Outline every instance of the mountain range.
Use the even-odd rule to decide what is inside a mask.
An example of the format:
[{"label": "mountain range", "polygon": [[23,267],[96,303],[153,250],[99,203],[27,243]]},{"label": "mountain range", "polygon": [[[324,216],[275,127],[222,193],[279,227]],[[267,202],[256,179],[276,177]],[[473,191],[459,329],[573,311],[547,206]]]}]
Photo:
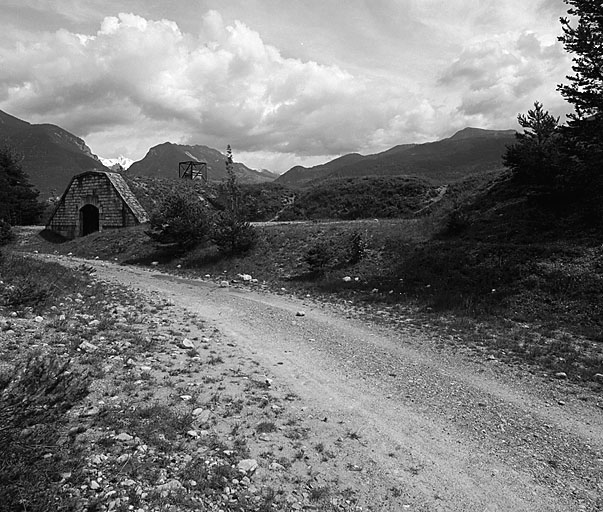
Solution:
[{"label": "mountain range", "polygon": [[409,144],[399,145],[380,153],[365,156],[355,153],[349,154],[320,165],[308,168],[296,165],[278,178],[276,182],[287,186],[301,188],[314,185],[326,179],[368,176],[417,176],[427,179],[435,184],[450,183],[474,174],[494,171],[503,168],[502,158],[507,146],[515,142],[515,130],[487,130],[475,128],[465,128],[448,138],[438,141],[421,144]]},{"label": "mountain range", "polygon": [[[302,188],[314,185],[328,179],[367,176],[419,176],[437,185],[455,181],[471,175],[502,169],[502,158],[507,146],[515,142],[515,130],[500,131],[466,128],[443,140],[428,143],[399,145],[380,153],[365,156],[357,153],[348,154],[323,164],[308,168],[297,165],[280,176],[266,170],[254,170],[237,161],[233,167],[241,183],[264,183],[273,181],[284,186]],[[20,155],[22,168],[29,175],[31,183],[41,192],[40,199],[61,194],[73,175],[92,169],[115,170],[135,176],[178,178],[178,163],[184,161],[202,161],[207,163],[209,181],[217,182],[226,178],[225,157],[220,151],[201,145],[181,145],[168,142],[152,147],[143,159],[134,163],[123,157],[115,159],[101,159],[94,154],[82,139],[53,124],[32,124],[0,111],[0,144],[8,145]]]}]

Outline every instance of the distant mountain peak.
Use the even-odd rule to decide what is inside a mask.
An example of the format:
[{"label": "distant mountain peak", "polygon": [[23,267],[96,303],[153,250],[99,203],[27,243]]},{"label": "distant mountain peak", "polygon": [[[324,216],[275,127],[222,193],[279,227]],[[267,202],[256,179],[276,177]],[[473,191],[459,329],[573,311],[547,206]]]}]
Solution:
[{"label": "distant mountain peak", "polygon": [[59,195],[73,176],[87,170],[98,168],[105,169],[98,157],[94,155],[83,139],[58,126],[46,123],[40,124],[31,124],[0,110],[0,143],[6,143],[22,156],[21,166],[29,176],[31,182],[41,193],[41,198]]},{"label": "distant mountain peak", "polygon": [[451,140],[455,140],[471,138],[500,137],[506,137],[515,133],[515,130],[496,130],[484,129],[472,127],[467,127],[457,132],[448,139]]},{"label": "distant mountain peak", "polygon": [[[133,163],[129,170],[129,174],[153,177],[178,178],[179,163],[185,161],[192,161],[203,162],[207,164],[207,174],[209,181],[220,181],[226,178],[225,156],[218,150],[202,145],[184,145],[167,142],[150,148],[146,156],[141,160]],[[278,176],[265,172],[252,169],[239,162],[234,162],[234,170],[241,183],[258,183],[272,181]]]},{"label": "distant mountain peak", "polygon": [[133,160],[122,155],[115,158],[100,158],[103,165],[112,170],[121,170],[119,169],[127,170],[131,166],[134,161]]},{"label": "distant mountain peak", "polygon": [[309,168],[296,166],[277,178],[277,183],[300,188],[310,187],[328,178],[348,178],[368,176],[416,176],[440,184],[447,184],[469,176],[504,169],[502,158],[508,144],[513,144],[515,130],[491,130],[469,127],[459,131],[450,138],[421,144],[405,144],[396,146],[380,153],[364,156],[352,154]]}]

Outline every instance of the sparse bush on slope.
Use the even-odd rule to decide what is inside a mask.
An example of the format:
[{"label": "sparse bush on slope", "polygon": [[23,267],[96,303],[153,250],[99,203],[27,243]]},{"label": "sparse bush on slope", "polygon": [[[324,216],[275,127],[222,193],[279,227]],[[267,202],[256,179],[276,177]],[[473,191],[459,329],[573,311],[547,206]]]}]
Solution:
[{"label": "sparse bush on slope", "polygon": [[[69,361],[52,355],[39,352],[31,355],[8,375],[0,375],[0,510],[40,512],[50,510],[68,509],[64,503],[59,503],[60,498],[55,483],[61,480],[61,471],[75,470],[74,465],[58,456],[61,427],[66,418],[65,413],[78,403],[88,393],[88,380],[86,376],[72,369]],[[53,458],[43,457],[48,452],[53,453]]]},{"label": "sparse bush on slope", "polygon": [[148,236],[155,241],[164,244],[173,244],[183,251],[189,250],[206,239],[209,234],[210,228],[209,214],[201,201],[176,193],[172,193],[165,197],[159,208],[151,214],[150,223],[150,228],[147,232]]}]

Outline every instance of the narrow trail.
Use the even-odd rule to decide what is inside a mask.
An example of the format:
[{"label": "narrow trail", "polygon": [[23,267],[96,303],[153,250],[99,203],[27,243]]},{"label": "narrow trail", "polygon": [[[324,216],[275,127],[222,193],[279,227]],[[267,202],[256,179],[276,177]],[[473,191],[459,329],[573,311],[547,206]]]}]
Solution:
[{"label": "narrow trail", "polygon": [[[96,268],[98,278],[171,299],[177,308],[195,314],[220,332],[266,369],[267,376],[301,397],[309,414],[316,418],[316,428],[327,431],[332,423],[344,424],[359,439],[356,450],[349,454],[350,464],[362,467],[367,495],[374,493],[374,510],[388,510],[388,494],[403,488],[414,511],[544,511],[603,510],[603,412],[592,400],[582,401],[576,395],[559,404],[560,383],[550,383],[537,378],[512,381],[490,371],[486,364],[476,364],[432,351],[429,336],[390,330],[351,319],[326,305],[242,288],[221,288],[212,282],[180,278],[146,270],[95,261],[85,261]],[[42,256],[69,265],[82,264],[82,259]]]}]

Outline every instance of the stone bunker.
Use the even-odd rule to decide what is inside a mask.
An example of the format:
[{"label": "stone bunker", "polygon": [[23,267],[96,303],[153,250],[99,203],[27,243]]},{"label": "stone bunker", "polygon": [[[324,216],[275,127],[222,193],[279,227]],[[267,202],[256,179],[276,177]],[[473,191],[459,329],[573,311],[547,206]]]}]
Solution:
[{"label": "stone bunker", "polygon": [[99,171],[94,170],[85,172],[73,177],[57,205],[46,226],[50,230],[70,239],[86,235],[98,231],[134,226],[148,221],[148,215],[136,198],[121,175],[113,172]]}]

